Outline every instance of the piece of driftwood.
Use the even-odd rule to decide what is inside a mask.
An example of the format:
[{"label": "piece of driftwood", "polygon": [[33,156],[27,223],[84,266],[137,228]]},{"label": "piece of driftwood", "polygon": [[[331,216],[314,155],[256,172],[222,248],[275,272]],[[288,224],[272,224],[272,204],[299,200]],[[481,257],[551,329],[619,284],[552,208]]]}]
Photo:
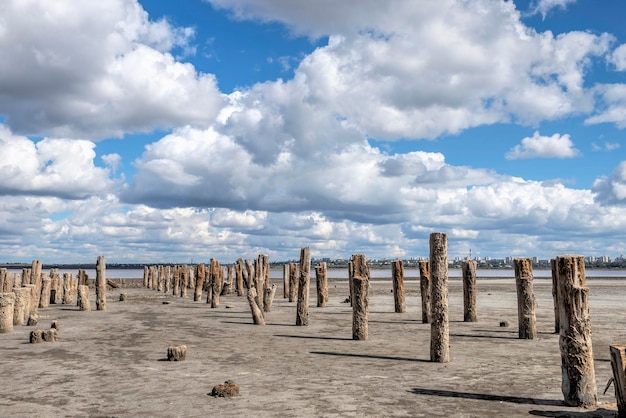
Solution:
[{"label": "piece of driftwood", "polygon": [[210,396],[219,397],[223,397],[227,398],[240,395],[240,386],[231,380],[227,380],[222,384],[215,385],[211,391]]},{"label": "piece of driftwood", "polygon": [[169,346],[167,350],[167,360],[170,361],[182,361],[186,360],[187,350],[187,346],[185,345],[172,345],[174,346]]}]

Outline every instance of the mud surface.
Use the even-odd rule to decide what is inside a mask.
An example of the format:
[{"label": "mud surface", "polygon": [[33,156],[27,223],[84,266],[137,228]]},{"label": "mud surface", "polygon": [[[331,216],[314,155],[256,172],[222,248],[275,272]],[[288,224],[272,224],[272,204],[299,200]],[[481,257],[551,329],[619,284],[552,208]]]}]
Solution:
[{"label": "mud surface", "polygon": [[[310,326],[295,327],[296,305],[283,298],[281,282],[265,326],[254,326],[246,297],[222,296],[220,308],[212,309],[204,302],[193,302],[193,290],[185,299],[137,287],[109,290],[106,311],[81,312],[73,305],[53,305],[41,311],[37,328],[48,328],[53,320],[59,320],[58,342],[29,344],[29,333],[36,327],[18,326],[13,333],[0,335],[0,416],[5,417],[362,417],[494,417],[535,416],[600,417],[617,416],[612,386],[604,396],[602,392],[612,374],[609,358],[609,344],[626,342],[626,279],[589,279],[595,365],[599,406],[591,411],[562,405],[560,357],[558,335],[554,333],[554,318],[550,279],[534,279],[538,338],[534,340],[517,339],[517,306],[514,279],[481,279],[478,275],[478,322],[464,324],[461,279],[450,279],[449,289],[451,362],[445,364],[429,362],[430,324],[422,324],[418,281],[405,280],[407,313],[395,314],[391,280],[375,280],[370,284],[369,341],[352,341],[352,309],[344,301],[348,295],[347,281],[330,281],[330,302],[326,308],[316,308],[314,284],[311,288]],[[228,380],[240,385],[240,396],[230,398],[210,397],[211,388]],[[187,360],[179,362],[166,361],[168,345],[187,345]],[[119,293],[127,293],[127,301],[119,302]],[[500,327],[500,321],[509,321],[510,327]],[[92,288],[92,306],[96,306]]]}]

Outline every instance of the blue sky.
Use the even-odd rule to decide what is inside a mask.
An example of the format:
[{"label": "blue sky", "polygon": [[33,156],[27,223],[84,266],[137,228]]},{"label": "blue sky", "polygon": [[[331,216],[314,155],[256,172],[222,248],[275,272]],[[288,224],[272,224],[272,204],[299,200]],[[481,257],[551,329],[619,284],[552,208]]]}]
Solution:
[{"label": "blue sky", "polygon": [[264,253],[276,261],[297,258],[301,247],[310,245],[314,257],[348,258],[354,252],[377,258],[428,256],[428,234],[439,231],[448,233],[451,258],[472,255],[550,258],[565,253],[615,257],[626,253],[626,166],[623,139],[626,126],[626,6],[622,1],[561,0],[517,1],[478,0],[423,3],[406,0],[354,2],[350,1],[284,2],[276,0],[182,0],[178,2],[122,0],[87,3],[8,0],[0,8],[0,106],[0,262],[42,260],[49,262],[89,261],[102,254],[113,262],[147,262],[212,258],[227,262]]}]

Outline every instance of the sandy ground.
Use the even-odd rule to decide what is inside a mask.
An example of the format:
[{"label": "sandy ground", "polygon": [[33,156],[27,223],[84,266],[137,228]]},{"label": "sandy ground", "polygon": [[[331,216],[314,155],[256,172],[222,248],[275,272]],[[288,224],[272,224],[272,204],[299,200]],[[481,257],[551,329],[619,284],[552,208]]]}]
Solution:
[{"label": "sandy ground", "polygon": [[[5,417],[349,417],[417,417],[421,416],[490,417],[534,416],[600,417],[617,416],[613,388],[603,396],[602,392],[611,375],[609,344],[626,342],[626,279],[589,279],[596,377],[600,404],[594,411],[568,407],[562,404],[560,359],[558,337],[553,331],[554,322],[550,279],[535,279],[538,339],[521,341],[517,337],[517,309],[514,279],[481,279],[479,273],[478,322],[464,324],[461,279],[449,279],[451,362],[446,364],[429,362],[430,325],[422,324],[418,281],[406,280],[407,313],[394,313],[391,280],[371,281],[368,341],[351,340],[351,307],[342,301],[348,296],[347,281],[330,281],[330,305],[317,309],[314,284],[311,288],[310,326],[295,327],[296,304],[283,299],[281,282],[266,326],[254,326],[246,299],[235,295],[222,296],[220,308],[212,309],[204,302],[193,302],[191,290],[186,299],[139,288],[109,290],[107,311],[79,312],[75,306],[56,305],[40,310],[39,328],[47,328],[55,318],[60,324],[58,343],[29,344],[29,333],[35,327],[19,326],[10,334],[0,334],[0,416]],[[208,396],[213,386],[231,379],[241,386],[241,395],[230,399]],[[165,361],[168,345],[185,344],[188,348],[187,361],[178,362]],[[128,300],[119,302],[120,291],[128,294]],[[511,327],[500,327],[500,321],[510,321]],[[95,295],[90,303],[95,310]]]}]

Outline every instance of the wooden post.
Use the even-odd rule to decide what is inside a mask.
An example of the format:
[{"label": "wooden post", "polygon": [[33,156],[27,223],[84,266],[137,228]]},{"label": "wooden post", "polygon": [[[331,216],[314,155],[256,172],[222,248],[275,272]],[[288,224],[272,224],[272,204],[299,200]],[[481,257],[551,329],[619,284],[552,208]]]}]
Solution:
[{"label": "wooden post", "polygon": [[477,310],[476,306],[477,302],[476,277],[476,261],[468,259],[462,262],[463,285],[464,305],[464,322],[477,322]]},{"label": "wooden post", "polygon": [[350,278],[352,293],[353,323],[352,326],[352,336],[353,340],[368,340],[368,325],[369,285],[369,280],[370,274],[365,255],[361,254],[356,254],[351,256],[351,264],[352,268],[350,274]]},{"label": "wooden post", "polygon": [[520,339],[535,339],[537,335],[536,331],[535,302],[533,288],[532,260],[528,258],[515,258],[514,263],[517,293],[518,309],[518,334]]},{"label": "wooden post", "polygon": [[255,268],[251,260],[246,258],[245,263],[245,273],[244,278],[246,281],[246,285],[248,290],[249,289],[255,287],[256,280],[255,277]]},{"label": "wooden post", "polygon": [[32,260],[31,279],[31,284],[36,284],[36,299],[33,304],[34,308],[34,313],[36,313],[38,306],[39,308],[39,303],[41,295],[42,283],[42,260]]},{"label": "wooden post", "polygon": [[626,345],[620,344],[616,344],[614,345],[610,345],[610,351],[611,363],[613,375],[615,392],[615,396],[618,408],[618,417],[622,418],[626,417]]},{"label": "wooden post", "polygon": [[290,263],[289,272],[290,276],[289,281],[289,302],[296,302],[296,297],[298,290],[298,283],[297,278],[298,268],[296,262]]},{"label": "wooden post", "polygon": [[221,270],[220,265],[218,260],[211,259],[211,272],[210,270],[211,278],[210,282],[212,286],[211,303],[211,308],[218,308],[219,306],[221,290]]},{"label": "wooden post", "polygon": [[562,363],[562,390],[566,404],[572,406],[590,407],[597,405],[597,394],[593,354],[591,334],[591,324],[588,305],[589,291],[586,284],[584,257],[577,255],[565,255],[556,258],[558,289],[560,329],[559,343]]},{"label": "wooden post", "polygon": [[236,291],[238,296],[243,296],[245,293],[243,277],[244,267],[243,260],[240,258],[236,260],[235,270],[236,282]]},{"label": "wooden post", "polygon": [[176,265],[175,265],[173,269],[173,279],[172,294],[173,296],[177,296],[180,292],[181,275],[181,271],[180,266]]},{"label": "wooden post", "polygon": [[63,276],[64,277],[63,284],[63,293],[62,304],[72,304],[73,300],[73,282],[72,273],[65,272]]},{"label": "wooden post", "polygon": [[283,298],[289,298],[289,263],[285,263],[283,266]]},{"label": "wooden post", "polygon": [[194,301],[201,301],[202,297],[202,291],[204,283],[205,270],[205,266],[202,262],[196,266],[196,271],[195,275],[196,277],[194,297]]},{"label": "wooden post", "polygon": [[32,269],[30,269],[24,268],[22,271],[22,282],[20,286],[25,286],[29,284],[31,284],[32,273]]},{"label": "wooden post", "polygon": [[404,313],[406,310],[405,298],[404,281],[404,265],[402,260],[395,260],[391,263],[393,287],[395,313]]},{"label": "wooden post", "polygon": [[91,310],[90,306],[90,302],[89,287],[86,285],[82,285],[78,287],[78,292],[77,301],[79,308],[80,311],[89,311]]},{"label": "wooden post", "polygon": [[15,299],[13,319],[13,325],[17,326],[21,326],[25,325],[28,318],[26,316],[27,310],[29,311],[31,295],[31,290],[27,287],[16,287],[12,290],[15,295]]},{"label": "wooden post", "polygon": [[419,260],[420,284],[420,288],[422,305],[422,323],[431,323],[431,301],[430,278],[430,265],[428,260]]},{"label": "wooden post", "polygon": [[317,303],[317,307],[326,307],[328,296],[327,266],[326,262],[322,262],[317,266],[315,267],[316,277]]},{"label": "wooden post", "polygon": [[0,293],[5,293],[9,291],[5,288],[5,284],[7,275],[7,269],[5,268],[0,268]]},{"label": "wooden post", "polygon": [[300,255],[300,269],[299,267],[300,274],[298,286],[298,294],[296,318],[296,326],[309,326],[309,295],[310,273],[310,247],[302,247]]},{"label": "wooden post", "polygon": [[256,302],[257,297],[256,292],[257,294],[256,288],[252,287],[247,291],[247,298],[250,306],[254,324],[257,325],[265,325],[264,315],[262,311]]},{"label": "wooden post", "polygon": [[30,290],[30,304],[25,312],[25,320],[28,321],[31,315],[37,316],[38,310],[38,303],[39,299],[38,292],[40,295],[40,290],[38,291],[36,284],[29,284],[25,286]]},{"label": "wooden post", "polygon": [[277,288],[276,284],[272,284],[270,288],[268,290],[267,288],[263,290],[264,294],[264,300],[263,304],[264,308],[264,312],[270,312]]},{"label": "wooden post", "polygon": [[0,333],[8,333],[13,332],[14,321],[13,317],[14,313],[14,307],[16,295],[12,292],[2,292],[0,295]]},{"label": "wooden post", "polygon": [[222,292],[222,294],[230,295],[233,291],[233,283],[234,279],[233,274],[233,266],[234,265],[230,264],[226,266],[227,277],[227,281],[224,284]]},{"label": "wooden post", "polygon": [[431,328],[431,334],[430,357],[431,361],[444,363],[450,361],[449,350],[449,330],[448,307],[448,242],[446,233],[436,232],[430,234],[430,264],[431,284],[431,313],[432,317]]},{"label": "wooden post", "polygon": [[144,266],[143,285],[144,288],[148,288],[149,284],[149,270],[148,266]]},{"label": "wooden post", "polygon": [[164,292],[165,294],[169,294],[172,290],[172,267],[168,265],[164,267]]},{"label": "wooden post", "polygon": [[352,279],[354,276],[354,269],[352,260],[351,259],[348,263],[348,278],[349,296],[349,300],[350,306],[353,306],[353,294],[352,283]]},{"label": "wooden post", "polygon": [[39,303],[38,308],[47,308],[49,305],[51,294],[51,288],[52,280],[45,272],[42,276],[42,282],[41,293],[39,299]]},{"label": "wooden post", "polygon": [[189,269],[188,265],[182,265],[181,268],[181,279],[179,289],[180,293],[179,296],[185,298],[187,295],[187,290],[189,282]]},{"label": "wooden post", "polygon": [[558,284],[556,266],[556,259],[551,259],[550,262],[551,267],[552,287],[552,291],[554,307],[555,324],[554,331],[557,335],[560,331],[559,309],[560,303],[558,297]]},{"label": "wooden post", "polygon": [[163,292],[164,288],[164,269],[162,265],[157,266],[157,291],[159,292]]},{"label": "wooden post", "polygon": [[264,265],[262,255],[258,255],[257,259],[254,261],[255,273],[255,286],[257,289],[257,303],[262,311],[266,311],[264,309],[263,303],[265,284],[264,285],[265,280],[265,276]]},{"label": "wooden post", "polygon": [[97,258],[96,269],[96,310],[101,311],[106,311],[106,268],[104,255]]}]

